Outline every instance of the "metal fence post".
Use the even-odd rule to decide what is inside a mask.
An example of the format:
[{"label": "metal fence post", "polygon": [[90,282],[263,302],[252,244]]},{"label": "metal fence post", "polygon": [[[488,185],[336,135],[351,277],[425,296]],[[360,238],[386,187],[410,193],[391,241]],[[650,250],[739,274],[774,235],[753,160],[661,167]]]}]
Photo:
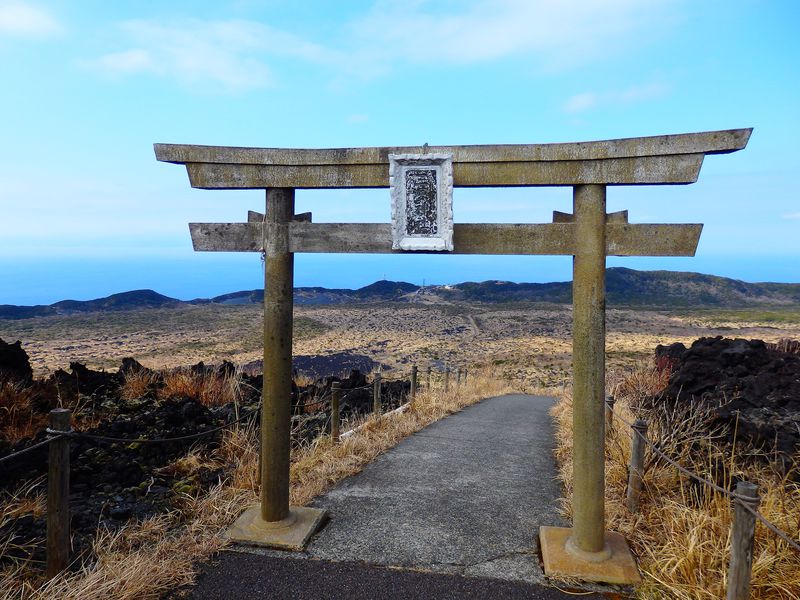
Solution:
[{"label": "metal fence post", "polygon": [[332,396],[331,405],[332,414],[331,415],[331,435],[334,442],[339,442],[340,438],[340,407],[341,393],[340,382],[336,381],[332,382],[331,391]]},{"label": "metal fence post", "polygon": [[[69,437],[62,436],[50,442],[49,446],[47,512],[46,574],[48,578],[54,577],[66,568],[69,562],[70,546],[69,478],[70,472]],[[60,408],[49,411],[49,428],[54,431],[71,431],[71,410]]]},{"label": "metal fence post", "polygon": [[757,491],[759,486],[749,482],[741,481],[737,483],[735,492],[738,497],[733,500],[734,508],[734,519],[732,524],[731,541],[731,551],[728,574],[727,600],[748,600],[750,596],[750,584],[755,526],[755,516],[744,508],[744,503],[754,510],[758,507],[760,500]]},{"label": "metal fence post", "polygon": [[613,410],[615,402],[615,397],[612,395],[607,395],[605,402],[605,428],[606,434],[610,434],[613,430]]},{"label": "metal fence post", "polygon": [[456,385],[459,386],[461,385],[461,374],[462,372],[460,366],[457,370],[457,372]]},{"label": "metal fence post", "polygon": [[411,402],[415,401],[417,388],[417,374],[418,372],[416,364],[412,365],[411,374],[410,400]]},{"label": "metal fence post", "polygon": [[449,367],[445,367],[444,378],[444,391],[446,392],[448,391],[449,383],[449,375],[450,371]]},{"label": "metal fence post", "polygon": [[432,369],[430,365],[427,368],[427,380],[426,389],[429,390],[431,389],[431,377]]},{"label": "metal fence post", "polygon": [[463,370],[463,384],[466,385],[467,381],[467,370],[465,367]]},{"label": "metal fence post", "polygon": [[380,416],[382,411],[381,400],[381,373],[376,373],[374,378],[373,391],[373,411],[376,416]]},{"label": "metal fence post", "polygon": [[643,478],[645,453],[645,437],[647,433],[648,425],[646,421],[641,419],[637,419],[632,426],[631,453],[631,458],[627,490],[626,505],[629,511],[633,513],[638,512]]}]

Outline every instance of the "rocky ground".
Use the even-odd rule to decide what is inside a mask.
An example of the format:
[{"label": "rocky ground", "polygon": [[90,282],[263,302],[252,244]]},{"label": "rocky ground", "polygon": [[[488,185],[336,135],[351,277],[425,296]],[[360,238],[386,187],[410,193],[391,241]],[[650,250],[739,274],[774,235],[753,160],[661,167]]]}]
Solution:
[{"label": "rocky ground", "polygon": [[[235,380],[235,399],[224,403],[209,402],[200,389],[187,387],[185,393],[166,396],[172,372],[154,372],[127,358],[116,372],[95,371],[77,362],[42,379],[33,379],[26,353],[20,344],[8,344],[0,340],[0,383],[5,410],[0,410],[0,458],[22,450],[45,438],[46,413],[56,406],[71,407],[76,437],[71,438],[70,449],[71,474],[70,493],[74,550],[85,557],[98,526],[113,530],[133,519],[139,519],[176,508],[182,495],[194,494],[226,477],[232,466],[208,461],[201,468],[182,468],[181,462],[189,451],[209,457],[219,445],[223,431],[212,431],[241,417],[241,426],[258,422],[262,377],[238,372],[230,362],[213,368],[202,363],[180,371],[181,378],[210,387]],[[291,397],[293,444],[307,444],[330,426],[329,393],[333,381],[339,381],[343,392],[341,414],[344,421],[370,413],[373,403],[372,386],[361,371],[353,369],[347,377],[329,376],[306,385],[294,385]],[[9,517],[11,510],[0,521],[0,547],[5,545],[0,561],[44,560],[45,517],[36,511]],[[24,488],[26,497],[34,498],[46,492],[47,445],[0,465],[0,504],[13,503]],[[410,382],[386,380],[381,389],[383,410],[391,410],[406,400]],[[161,440],[192,435],[206,431],[212,432],[199,438],[153,443],[136,439]],[[13,442],[22,427],[36,432]],[[134,395],[132,381],[145,382]],[[112,437],[118,440],[103,440],[93,436]]]}]

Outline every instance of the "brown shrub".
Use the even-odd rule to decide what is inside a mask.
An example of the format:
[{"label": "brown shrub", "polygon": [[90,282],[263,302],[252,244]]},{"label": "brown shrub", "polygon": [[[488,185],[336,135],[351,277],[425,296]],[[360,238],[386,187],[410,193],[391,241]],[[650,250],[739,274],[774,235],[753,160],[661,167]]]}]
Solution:
[{"label": "brown shrub", "polygon": [[160,399],[168,399],[188,397],[206,406],[216,406],[240,400],[241,375],[239,371],[229,375],[222,375],[212,372],[195,372],[189,369],[176,369],[163,373],[163,385],[158,394]]},{"label": "brown shrub", "polygon": [[120,397],[126,400],[132,400],[140,398],[145,395],[148,391],[156,382],[158,378],[155,372],[143,369],[127,372],[120,390]]},{"label": "brown shrub", "polygon": [[[650,458],[644,477],[640,511],[632,515],[625,506],[630,448],[631,430],[621,419],[631,422],[637,417],[647,417],[650,426],[647,437],[688,470],[731,490],[734,481],[744,479],[759,484],[760,512],[769,520],[798,539],[800,524],[800,485],[796,473],[781,475],[764,460],[754,460],[752,450],[723,443],[720,430],[709,430],[709,415],[691,408],[641,410],[639,402],[643,395],[659,391],[665,382],[656,370],[645,368],[627,374],[611,374],[609,380],[616,383],[615,426],[606,437],[606,459],[605,516],[607,529],[620,532],[628,539],[637,557],[644,580],[635,597],[646,599],[710,600],[725,597],[732,516],[731,500],[728,496],[685,476],[665,461]],[[753,561],[751,598],[755,600],[800,599],[800,555],[763,526],[757,524]],[[572,396],[566,391],[552,411],[557,425],[557,443],[556,454],[565,491],[562,501],[564,515],[571,516],[572,482]]]},{"label": "brown shrub", "polygon": [[24,438],[32,436],[46,425],[47,419],[47,414],[39,414],[34,411],[32,405],[36,398],[36,393],[31,387],[27,387],[22,384],[3,380],[0,384],[0,436],[12,444]]}]

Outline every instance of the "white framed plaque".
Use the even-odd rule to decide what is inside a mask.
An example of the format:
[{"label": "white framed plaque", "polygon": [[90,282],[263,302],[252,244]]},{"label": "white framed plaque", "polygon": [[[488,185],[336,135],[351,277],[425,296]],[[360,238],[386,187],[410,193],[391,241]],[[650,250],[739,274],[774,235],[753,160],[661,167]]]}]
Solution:
[{"label": "white framed plaque", "polygon": [[452,199],[453,191],[452,154],[435,153],[431,154],[389,154],[389,176],[392,207],[392,248],[402,250],[435,251],[453,251],[453,222]]}]

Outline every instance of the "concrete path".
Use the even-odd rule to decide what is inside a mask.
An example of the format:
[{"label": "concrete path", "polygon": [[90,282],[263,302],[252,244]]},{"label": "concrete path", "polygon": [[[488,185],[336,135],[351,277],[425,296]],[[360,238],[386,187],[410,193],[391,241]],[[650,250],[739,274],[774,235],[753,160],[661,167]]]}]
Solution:
[{"label": "concrete path", "polygon": [[[554,399],[524,395],[509,395],[486,400],[436,423],[410,437],[366,467],[362,472],[341,482],[312,504],[329,511],[330,521],[301,555],[239,546],[238,552],[227,552],[200,578],[192,598],[218,598],[212,591],[226,588],[231,597],[250,598],[239,585],[234,593],[229,586],[245,581],[276,598],[324,598],[327,580],[359,582],[347,592],[339,588],[339,598],[438,598],[473,597],[433,592],[437,589],[491,589],[493,593],[475,597],[512,598],[566,598],[573,597],[536,584],[544,583],[537,546],[539,525],[564,525],[557,512],[560,490],[552,453],[554,445],[551,418],[548,413]],[[441,574],[407,573],[376,568],[363,563]],[[299,577],[288,572],[298,570],[306,575]],[[419,596],[417,588],[431,591]]]}]

